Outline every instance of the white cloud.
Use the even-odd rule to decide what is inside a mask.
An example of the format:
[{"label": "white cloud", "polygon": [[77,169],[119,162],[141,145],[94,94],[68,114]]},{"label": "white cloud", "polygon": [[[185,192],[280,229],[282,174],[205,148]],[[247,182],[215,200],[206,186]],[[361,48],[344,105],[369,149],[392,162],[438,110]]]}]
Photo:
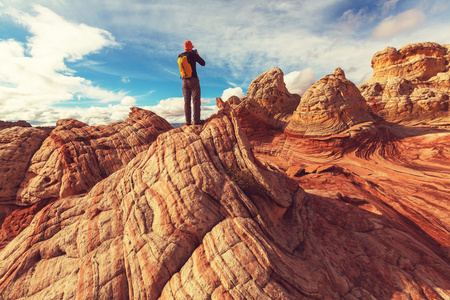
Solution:
[{"label": "white cloud", "polygon": [[[164,118],[171,123],[185,123],[184,102],[184,98],[180,97],[173,97],[175,98],[170,98],[159,101],[158,105],[152,106],[143,106],[142,108],[149,110]],[[201,98],[201,119],[205,119],[218,111],[218,108],[215,106],[215,100]],[[191,105],[191,111],[193,114],[193,108]],[[210,105],[213,101],[214,105]]]},{"label": "white cloud", "polygon": [[20,110],[8,108],[4,113],[9,115],[8,120],[25,120],[33,125],[40,126],[55,126],[57,120],[68,118],[72,118],[91,125],[95,125],[108,124],[113,122],[122,121],[128,116],[129,110],[129,106],[115,105],[109,105],[106,107],[99,107],[93,106],[88,108],[80,107],[55,107],[47,106],[35,107],[34,109],[24,110]]},{"label": "white cloud", "polygon": [[286,87],[290,93],[295,94],[303,95],[309,88],[312,84],[316,82],[315,77],[315,72],[313,68],[308,68],[301,71],[294,71],[284,76],[284,80]]},{"label": "white cloud", "polygon": [[387,13],[395,8],[396,5],[399,0],[387,0],[383,3],[382,8],[383,15],[385,13]]},{"label": "white cloud", "polygon": [[[68,68],[66,63],[80,60],[86,55],[97,52],[106,47],[114,47],[118,45],[109,32],[82,24],[71,23],[63,19],[50,10],[41,6],[35,6],[36,15],[34,16],[15,10],[7,10],[7,14],[29,31],[31,35],[25,44],[12,40],[0,40],[0,103],[0,119],[7,120],[14,119],[15,112],[19,112],[25,116],[19,119],[29,118],[30,121],[37,120],[33,115],[40,117],[43,112],[52,110],[51,106],[65,101],[77,99],[93,99],[102,102],[120,102],[127,94],[123,92],[112,92],[93,85],[89,80],[81,77],[74,76],[75,71]],[[55,114],[44,114],[47,116]]]},{"label": "white cloud", "polygon": [[223,91],[221,98],[223,101],[227,101],[231,96],[236,96],[240,98],[243,98],[245,95],[242,89],[243,88],[237,87],[233,88],[229,88]]},{"label": "white cloud", "polygon": [[161,116],[164,116],[170,118],[176,118],[182,116],[184,116],[184,98],[178,97],[174,98],[170,98],[162,100],[160,100],[158,104],[155,106],[147,106],[148,109],[152,111]]},{"label": "white cloud", "polygon": [[[90,125],[102,125],[125,120],[130,112],[129,107],[134,105],[120,105],[122,104],[110,105],[104,107],[92,106],[88,108],[82,107],[51,107],[47,106],[37,107],[31,110],[26,110],[8,109],[0,113],[0,119],[4,116],[8,116],[7,120],[25,120],[35,126],[55,126],[57,120],[68,118],[72,118]],[[171,123],[185,123],[184,106],[184,98],[170,98],[160,101],[156,106],[142,106],[141,108],[151,111],[164,118]],[[201,114],[201,118],[205,119],[218,111],[217,106],[211,104],[214,100],[202,99]]]},{"label": "white cloud", "polygon": [[121,105],[128,106],[132,106],[136,105],[136,99],[133,97],[129,96],[125,96],[121,101]]},{"label": "white cloud", "polygon": [[121,81],[126,84],[129,83],[130,83],[130,79],[127,77],[123,77],[122,76]]},{"label": "white cloud", "polygon": [[29,55],[39,62],[38,66],[41,70],[53,72],[54,71],[69,71],[64,62],[73,62],[81,59],[86,55],[96,52],[105,47],[118,46],[111,34],[104,30],[88,26],[84,24],[77,24],[69,22],[65,20],[47,8],[35,4],[34,8],[37,14],[35,17],[24,13],[11,11],[11,14],[18,22],[26,27],[32,35],[28,40],[27,51]]},{"label": "white cloud", "polygon": [[356,31],[361,25],[366,24],[372,21],[373,17],[372,16],[368,16],[365,8],[364,8],[355,13],[353,9],[348,10],[344,12],[340,18],[338,19],[339,23],[337,27],[346,31]]},{"label": "white cloud", "polygon": [[408,33],[413,31],[423,24],[425,20],[425,14],[421,11],[417,9],[412,9],[399,14],[397,16],[385,18],[375,29],[373,32],[373,36],[377,38],[384,39],[389,39],[392,37],[401,33]]}]

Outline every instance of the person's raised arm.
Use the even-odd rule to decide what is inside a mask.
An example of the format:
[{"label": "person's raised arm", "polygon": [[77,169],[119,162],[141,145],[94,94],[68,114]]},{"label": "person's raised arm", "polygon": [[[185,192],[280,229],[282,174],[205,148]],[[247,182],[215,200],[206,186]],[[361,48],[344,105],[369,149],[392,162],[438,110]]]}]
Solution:
[{"label": "person's raised arm", "polygon": [[205,66],[205,62],[200,56],[197,50],[192,51],[196,54],[196,62],[198,62],[201,66]]}]

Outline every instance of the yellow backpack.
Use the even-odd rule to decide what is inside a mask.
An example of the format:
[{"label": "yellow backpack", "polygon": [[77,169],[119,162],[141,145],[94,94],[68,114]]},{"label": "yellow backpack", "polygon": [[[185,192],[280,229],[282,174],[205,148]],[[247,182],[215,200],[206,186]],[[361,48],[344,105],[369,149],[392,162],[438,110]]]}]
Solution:
[{"label": "yellow backpack", "polygon": [[178,63],[180,71],[181,78],[191,78],[192,76],[192,68],[187,59],[187,55],[185,54],[180,54],[178,57]]}]

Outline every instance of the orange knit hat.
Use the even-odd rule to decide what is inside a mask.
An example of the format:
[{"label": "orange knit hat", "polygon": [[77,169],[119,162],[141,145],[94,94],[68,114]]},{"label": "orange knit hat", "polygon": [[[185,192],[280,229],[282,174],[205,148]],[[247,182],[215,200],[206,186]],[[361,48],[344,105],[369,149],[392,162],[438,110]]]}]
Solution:
[{"label": "orange knit hat", "polygon": [[191,50],[195,47],[191,44],[193,43],[189,40],[188,40],[184,42],[184,49],[187,50]]}]

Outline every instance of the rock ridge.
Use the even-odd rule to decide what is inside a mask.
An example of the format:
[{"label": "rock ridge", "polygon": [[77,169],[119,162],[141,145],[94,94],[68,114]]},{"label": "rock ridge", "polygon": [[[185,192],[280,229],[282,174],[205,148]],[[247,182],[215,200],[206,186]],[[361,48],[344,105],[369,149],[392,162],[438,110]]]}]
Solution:
[{"label": "rock ridge", "polygon": [[[247,139],[238,115],[230,104],[217,98],[219,112],[207,120],[204,126],[186,126],[161,133],[149,147],[135,156],[129,163],[99,182],[87,193],[62,197],[39,210],[29,225],[0,251],[0,296],[5,299],[75,298],[152,299],[211,298],[299,299],[306,298],[373,298],[386,299],[398,297],[443,298],[450,296],[449,261],[438,247],[450,244],[445,235],[445,223],[441,229],[418,222],[417,215],[393,201],[398,195],[386,184],[379,185],[353,165],[346,155],[331,166],[310,167],[303,177],[290,177],[283,173],[284,165],[275,168],[274,159],[259,154],[257,146]],[[306,148],[292,147],[287,159],[280,153],[278,158],[299,164],[313,158]],[[371,164],[365,156],[356,156],[365,168],[385,162],[379,158]],[[286,136],[285,145],[309,140]],[[396,176],[402,175],[407,188],[411,187],[410,174],[399,172]],[[404,220],[401,214],[418,223],[417,228]],[[422,203],[421,212],[433,219],[429,212]],[[416,191],[421,197],[432,190],[428,188],[425,192]],[[409,205],[418,209],[411,198]],[[305,154],[295,154],[301,148]],[[75,122],[62,122],[70,126]],[[386,168],[381,172],[393,172]]]},{"label": "rock ridge", "polygon": [[65,119],[57,122],[57,126],[52,132],[32,158],[28,170],[17,194],[18,201],[22,204],[31,205],[46,199],[57,199],[86,192],[99,181],[107,177],[125,165],[139,153],[145,150],[156,138],[161,133],[174,128],[169,123],[152,112],[133,107],[126,121],[113,123],[108,125],[88,126],[84,123],[73,119]]}]

